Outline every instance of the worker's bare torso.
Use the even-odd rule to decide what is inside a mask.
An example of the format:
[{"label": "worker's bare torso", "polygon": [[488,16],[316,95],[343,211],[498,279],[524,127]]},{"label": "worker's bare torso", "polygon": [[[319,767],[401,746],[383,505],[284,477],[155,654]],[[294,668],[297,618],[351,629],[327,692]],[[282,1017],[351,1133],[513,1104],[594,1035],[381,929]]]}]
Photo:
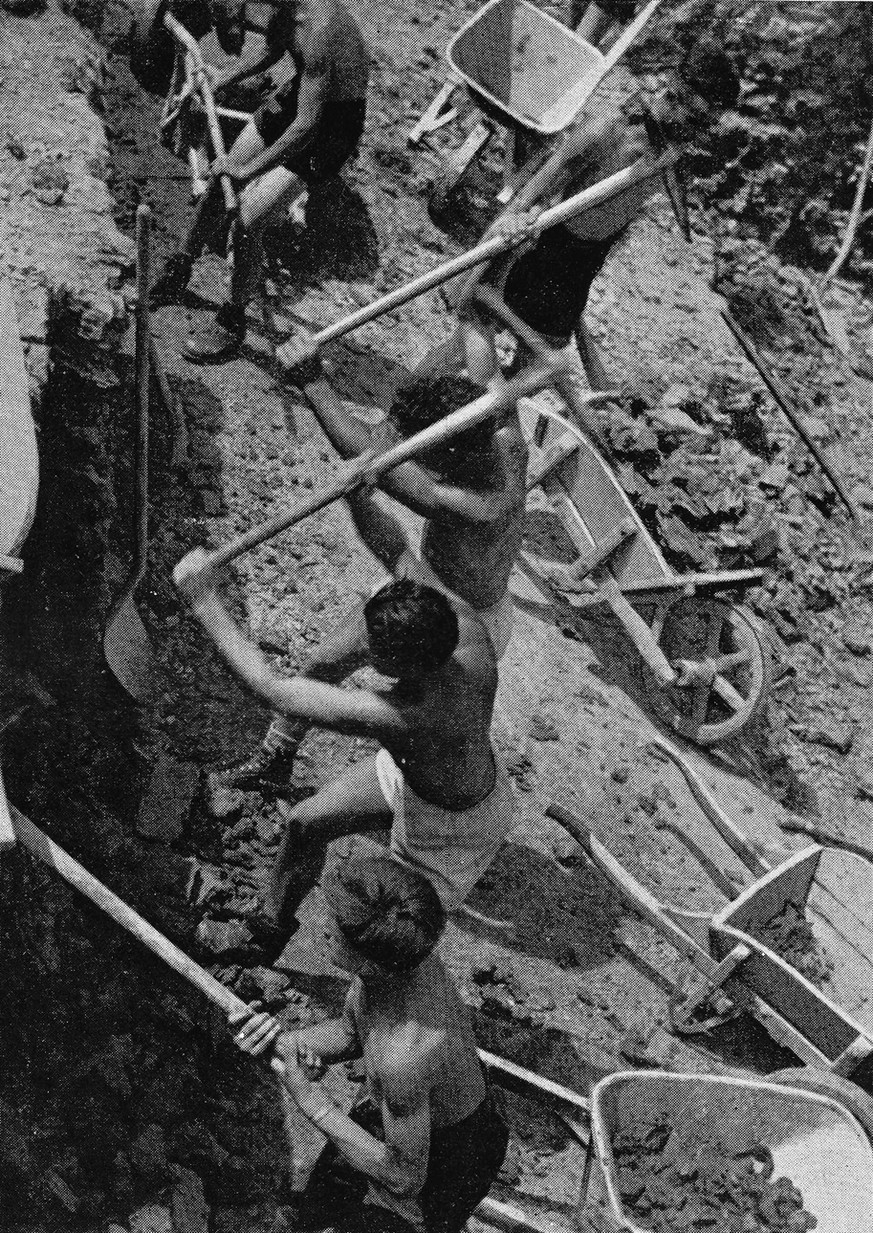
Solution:
[{"label": "worker's bare torso", "polygon": [[482,801],[494,786],[496,769],[490,742],[490,728],[497,681],[496,661],[488,633],[479,621],[459,614],[460,640],[452,659],[436,672],[415,680],[397,682],[383,695],[405,716],[407,736],[383,741],[398,764],[402,766],[412,789],[427,802],[454,811],[463,811]]},{"label": "worker's bare torso", "polygon": [[439,958],[430,955],[400,988],[383,986],[372,989],[355,980],[349,1002],[362,1052],[365,1071],[374,1103],[380,1105],[387,1094],[397,1095],[398,1058],[405,1073],[423,1077],[430,1090],[431,1123],[434,1130],[454,1125],[476,1110],[485,1096],[485,1082],[471,1028],[469,1015]]},{"label": "worker's bare torso", "polygon": [[486,523],[445,515],[428,519],[423,530],[422,555],[442,584],[477,609],[485,609],[500,601],[506,593],[510,576],[523,539],[528,452],[517,417],[513,418],[495,434],[495,471],[488,479],[490,488],[499,494],[502,509],[495,521]]}]

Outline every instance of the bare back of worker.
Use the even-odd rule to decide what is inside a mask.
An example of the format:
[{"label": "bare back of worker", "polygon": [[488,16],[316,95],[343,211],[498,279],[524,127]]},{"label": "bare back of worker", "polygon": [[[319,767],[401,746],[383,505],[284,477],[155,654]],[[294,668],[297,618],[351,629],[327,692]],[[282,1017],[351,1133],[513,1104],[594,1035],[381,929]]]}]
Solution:
[{"label": "bare back of worker", "polygon": [[424,1075],[430,1086],[431,1126],[436,1130],[456,1124],[473,1112],[484,1099],[486,1087],[468,1012],[438,956],[429,956],[400,987],[369,987],[355,979],[347,1003],[347,1011],[353,1019],[361,1046],[365,1072],[373,1102],[378,1106],[408,1078]]},{"label": "bare back of worker", "polygon": [[[452,811],[463,811],[482,801],[494,788],[496,769],[490,741],[490,729],[497,682],[496,659],[485,627],[467,609],[456,608],[460,637],[454,654],[442,668],[425,676],[398,681],[386,691],[385,698],[404,718],[403,731],[384,735],[381,740],[405,774],[413,790],[426,801]],[[424,581],[410,569],[407,576]]]}]

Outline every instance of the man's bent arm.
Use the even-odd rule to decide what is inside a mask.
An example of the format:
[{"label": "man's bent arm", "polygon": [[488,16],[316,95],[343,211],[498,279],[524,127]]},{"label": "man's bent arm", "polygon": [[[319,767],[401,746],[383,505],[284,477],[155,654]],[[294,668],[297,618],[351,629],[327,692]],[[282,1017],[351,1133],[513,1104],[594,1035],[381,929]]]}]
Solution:
[{"label": "man's bent arm", "polygon": [[217,92],[228,88],[275,65],[282,57],[283,53],[281,49],[272,49],[268,47],[263,53],[237,67],[231,72],[219,73],[213,83],[213,90]]},{"label": "man's bent arm", "polygon": [[[500,515],[494,501],[475,492],[433,480],[418,464],[410,461],[385,474],[379,481],[379,487],[420,516],[427,517],[449,514],[477,522],[488,523]],[[375,441],[373,433],[346,409],[342,401],[325,379],[307,384],[305,391],[323,431],[342,459],[358,457],[373,446],[383,444]],[[383,553],[372,551],[384,561]],[[386,437],[385,448],[390,445]]]},{"label": "man's bent arm", "polygon": [[371,448],[374,443],[373,432],[348,410],[336,392],[324,377],[305,384],[304,391],[323,431],[339,456],[344,459],[356,458]]},{"label": "man's bent arm", "polygon": [[[313,1120],[352,1166],[398,1196],[414,1196],[419,1193],[426,1179],[429,1154],[431,1118],[429,1088],[410,1073],[411,1067],[403,1067],[408,1072],[401,1091],[389,1091],[382,1103],[384,1141],[375,1138],[334,1105],[326,1102],[316,1106],[310,1098],[299,1104],[305,1114],[315,1114]],[[400,1088],[399,1084],[390,1084],[391,1088]]]},{"label": "man's bent arm", "polygon": [[[290,1049],[297,1042],[314,1053],[327,1065],[355,1059],[361,1056],[361,1046],[354,1028],[346,1017],[327,1021],[288,1033]],[[283,1057],[282,1036],[276,1042],[277,1052]],[[296,1053],[292,1053],[289,1058],[292,1062],[296,1060]]]},{"label": "man's bent arm", "polygon": [[285,679],[274,672],[261,652],[236,626],[215,591],[209,591],[192,602],[192,610],[214,642],[220,654],[243,683],[274,710],[348,734],[388,739],[402,739],[408,735],[407,724],[401,712],[386,700],[367,690],[346,690],[303,677]]},{"label": "man's bent arm", "polygon": [[299,95],[297,117],[285,132],[272,144],[268,146],[242,169],[241,178],[249,181],[305,150],[315,140],[327,97],[329,76],[327,63],[320,62],[313,66],[307,65],[302,77]]}]

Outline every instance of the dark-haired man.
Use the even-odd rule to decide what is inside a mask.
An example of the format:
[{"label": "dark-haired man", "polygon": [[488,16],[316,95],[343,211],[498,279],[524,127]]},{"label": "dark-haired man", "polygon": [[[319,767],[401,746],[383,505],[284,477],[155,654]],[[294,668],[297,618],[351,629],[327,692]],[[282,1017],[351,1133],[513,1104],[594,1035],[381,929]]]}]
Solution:
[{"label": "dark-haired man", "polygon": [[[655,159],[668,145],[685,146],[700,138],[722,113],[736,105],[740,83],[730,58],[710,39],[700,39],[677,66],[661,76],[659,87],[645,104],[637,95],[625,105],[594,114],[585,112],[552,157],[516,194],[507,213],[489,230],[517,233],[528,230],[539,208],[553,199],[566,199],[645,158]],[[657,176],[641,182],[605,202],[543,232],[528,251],[499,260],[486,277],[500,287],[507,306],[556,349],[566,346],[580,325],[592,285],[613,247],[662,183]],[[464,322],[444,352],[451,363],[463,366],[472,346],[493,352],[493,330],[483,319],[469,297],[477,282],[474,275],[463,288],[468,302],[459,306]],[[604,388],[606,379],[594,348],[583,360],[593,388]],[[579,333],[580,349],[590,344],[583,326]]]},{"label": "dark-haired man", "polygon": [[[391,855],[428,876],[448,910],[457,908],[481,876],[516,821],[509,778],[492,749],[490,731],[497,677],[496,662],[487,630],[469,606],[442,591],[402,577],[382,588],[321,644],[318,666],[291,680],[277,675],[260,651],[234,624],[218,594],[216,576],[203,549],[196,549],[177,565],[173,577],[198,619],[241,682],[277,712],[344,733],[380,740],[383,747],[289,811],[265,914],[264,949],[278,955],[294,929],[296,908],[319,876],[328,843],[344,835],[391,828]],[[367,540],[388,564],[402,555],[407,543],[397,522],[365,496],[354,499],[353,513]],[[368,663],[392,682],[386,689],[339,689],[339,683]]]},{"label": "dark-haired man", "polygon": [[[284,1097],[326,1135],[332,1148],[354,1171],[358,1185],[346,1189],[340,1208],[327,1185],[330,1163],[319,1162],[321,1204],[303,1201],[301,1227],[330,1227],[342,1233],[459,1233],[497,1175],[509,1141],[506,1123],[486,1082],[477,1052],[469,1014],[435,950],[446,919],[438,897],[425,878],[388,860],[360,858],[336,863],[322,884],[331,916],[333,961],[354,977],[342,1017],[290,1033],[270,1015],[244,1012],[230,1016],[240,1049],[255,1056],[273,1048],[272,1064],[281,1080]],[[347,1116],[331,1100],[318,1078],[325,1065],[362,1058],[369,1099]]]},{"label": "dark-haired man", "polygon": [[[381,477],[379,487],[424,519],[420,560],[408,544],[390,561],[380,545],[364,541],[395,576],[409,576],[449,591],[470,605],[486,626],[499,660],[507,647],[514,624],[514,608],[507,586],[523,537],[528,453],[516,407],[512,405],[496,420],[490,420],[421,457],[419,462],[410,461]],[[397,391],[384,426],[376,433],[351,414],[322,375],[306,384],[306,394],[326,435],[342,458],[356,457],[372,447],[384,450],[482,396],[484,388],[460,377],[445,373],[410,381]],[[245,760],[219,773],[222,783],[239,787],[280,791],[290,775],[303,728],[276,717],[258,748]],[[317,670],[321,652],[316,651],[308,670]],[[395,547],[397,531],[389,533]],[[385,529],[384,519],[376,535]]]},{"label": "dark-haired man", "polygon": [[239,215],[233,230],[233,269],[230,301],[219,309],[210,329],[190,341],[184,353],[191,362],[219,362],[229,358],[238,350],[246,331],[245,311],[263,262],[262,238],[267,224],[281,207],[294,204],[308,188],[333,178],[356,150],[364,130],[369,58],[360,28],[340,0],[289,0],[274,11],[266,36],[266,52],[260,59],[216,80],[218,90],[278,63],[287,54],[293,75],[271,93],[243,130],[224,161],[215,161],[210,189],[197,211],[183,250],[171,257],[151,293],[153,305],[179,300],[191,276],[194,260],[220,229],[226,215],[218,176],[227,173],[239,190]]}]

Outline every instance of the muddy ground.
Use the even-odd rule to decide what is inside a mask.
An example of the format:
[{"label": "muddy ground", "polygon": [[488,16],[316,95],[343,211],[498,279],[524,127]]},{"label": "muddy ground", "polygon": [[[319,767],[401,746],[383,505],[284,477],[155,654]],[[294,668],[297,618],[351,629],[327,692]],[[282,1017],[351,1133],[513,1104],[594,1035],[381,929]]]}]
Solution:
[{"label": "muddy ground", "polygon": [[[726,902],[688,844],[711,837],[679,774],[646,748],[657,728],[642,706],[648,688],[621,630],[599,609],[564,634],[552,614],[518,579],[517,631],[502,666],[496,737],[513,770],[522,815],[517,831],[446,934],[444,956],[474,1007],[482,1044],[582,1090],[603,1071],[643,1063],[709,1070],[739,1064],[764,1073],[792,1061],[747,1019],[735,1020],[717,1033],[681,1042],[667,1031],[669,987],[685,972],[674,951],[627,909],[544,810],[553,799],[570,806],[660,900],[711,911]],[[266,716],[231,680],[175,597],[168,578],[173,563],[194,544],[218,545],[328,478],[335,462],[298,391],[281,378],[257,313],[241,358],[213,369],[191,368],[179,355],[190,325],[224,298],[228,271],[220,258],[202,260],[185,306],[156,312],[154,329],[190,433],[188,461],[171,471],[165,421],[156,420],[150,578],[139,598],[163,675],[152,739],[203,769],[249,749],[262,734]],[[862,841],[869,832],[873,779],[868,769],[873,726],[873,611],[864,585],[868,532],[853,530],[838,507],[830,509],[782,417],[765,398],[758,411],[774,460],[785,459],[786,475],[768,490],[754,456],[749,474],[778,535],[766,585],[753,599],[772,632],[777,675],[768,711],[750,731],[716,753],[689,755],[730,815],[770,844],[797,843],[779,828],[791,816],[824,820]],[[442,82],[441,49],[477,3],[426,15],[387,0],[367,10],[374,68],[365,147],[340,184],[310,198],[308,238],[282,223],[272,236],[274,307],[287,324],[324,325],[458,250],[431,222],[424,205],[434,160],[405,148],[405,134]],[[757,381],[724,330],[709,282],[714,256],[708,220],[698,216],[693,246],[685,245],[664,199],[658,197],[634,226],[596,285],[588,318],[617,382],[643,394],[649,406],[680,385],[686,401],[710,407],[720,378],[750,397]],[[238,617],[279,667],[288,672],[380,574],[353,537],[344,510],[334,507],[239,561],[227,584]],[[255,794],[199,803],[182,841],[207,869],[201,906],[203,959],[247,996],[271,986],[245,933],[279,835],[279,814]],[[803,324],[792,331],[791,297],[766,350],[789,384],[805,391],[825,443],[863,509],[871,509],[870,387]],[[189,209],[183,167],[156,144],[157,102],[144,98],[118,55],[110,58],[108,125],[119,226],[130,234],[137,201],[153,205],[159,255],[178,244]],[[339,390],[368,414],[375,414],[393,385],[451,325],[433,294],[328,350]],[[520,1132],[503,1180],[560,1221],[567,1219],[579,1170],[567,1141],[538,1121],[519,1118]],[[318,892],[311,899],[312,918],[277,967],[322,1006],[336,1005],[343,983],[320,954]],[[313,789],[367,750],[362,742],[316,733],[307,741],[298,766],[301,790]],[[841,286],[844,319],[855,338],[870,324],[870,306],[856,287]],[[716,446],[733,439],[731,426],[703,416]],[[777,291],[797,282],[793,271],[776,271]],[[719,858],[739,877],[737,861],[719,848]]]}]

